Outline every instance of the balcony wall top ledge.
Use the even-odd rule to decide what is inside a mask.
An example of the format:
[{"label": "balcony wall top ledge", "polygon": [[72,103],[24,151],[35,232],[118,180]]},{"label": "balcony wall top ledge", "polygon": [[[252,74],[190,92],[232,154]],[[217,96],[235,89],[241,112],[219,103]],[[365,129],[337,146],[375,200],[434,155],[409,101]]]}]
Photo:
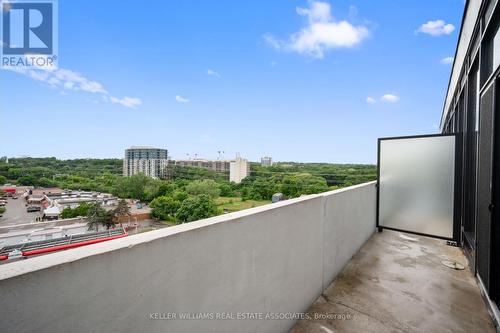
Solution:
[{"label": "balcony wall top ledge", "polygon": [[274,210],[284,207],[303,203],[309,201],[315,200],[368,186],[374,186],[376,181],[369,182],[335,190],[321,193],[308,195],[275,203],[217,216],[201,220],[143,233],[109,241],[85,246],[68,250],[44,255],[28,259],[0,265],[0,281],[16,277],[25,274],[72,262],[89,257],[128,248],[178,234],[190,231],[208,227],[222,223],[233,222],[244,217]]}]

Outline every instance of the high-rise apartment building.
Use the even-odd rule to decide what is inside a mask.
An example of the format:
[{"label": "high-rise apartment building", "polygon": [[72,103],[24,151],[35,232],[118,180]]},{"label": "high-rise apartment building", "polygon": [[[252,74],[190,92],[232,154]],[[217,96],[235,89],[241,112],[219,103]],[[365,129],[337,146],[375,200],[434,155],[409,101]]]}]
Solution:
[{"label": "high-rise apartment building", "polygon": [[273,165],[273,162],[272,157],[268,156],[265,156],[261,158],[261,166],[264,167],[268,167]]},{"label": "high-rise apartment building", "polygon": [[134,146],[125,150],[125,155],[123,165],[123,176],[131,176],[139,173],[143,173],[148,176],[154,178],[162,178],[165,170],[168,164],[168,152],[166,149],[162,149],[150,147],[144,147]]},{"label": "high-rise apartment building", "polygon": [[231,182],[240,183],[245,178],[250,175],[250,164],[248,160],[241,158],[238,154],[236,158],[236,159],[230,162],[230,180]]}]

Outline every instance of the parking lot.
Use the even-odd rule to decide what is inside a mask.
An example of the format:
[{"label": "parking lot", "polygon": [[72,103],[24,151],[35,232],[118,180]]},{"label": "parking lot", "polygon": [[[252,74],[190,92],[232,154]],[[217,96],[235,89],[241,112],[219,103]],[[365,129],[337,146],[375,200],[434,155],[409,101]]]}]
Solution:
[{"label": "parking lot", "polygon": [[0,219],[0,226],[4,226],[20,224],[34,222],[37,217],[41,216],[40,212],[27,213],[26,209],[25,202],[23,198],[13,199],[9,197],[7,200],[7,204],[5,205],[6,211]]}]

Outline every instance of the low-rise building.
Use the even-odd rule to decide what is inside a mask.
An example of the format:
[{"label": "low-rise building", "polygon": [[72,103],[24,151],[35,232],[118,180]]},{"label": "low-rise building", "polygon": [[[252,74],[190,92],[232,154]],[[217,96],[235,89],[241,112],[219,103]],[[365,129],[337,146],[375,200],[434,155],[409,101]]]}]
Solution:
[{"label": "low-rise building", "polygon": [[75,208],[84,203],[89,203],[98,202],[105,206],[112,206],[118,204],[119,198],[111,194],[87,191],[62,190],[53,188],[49,189],[45,188],[38,188],[36,189],[28,189],[23,195],[26,201],[26,205],[30,207],[34,206],[39,207],[43,212],[42,218],[45,220],[52,220],[57,219],[62,211],[66,208]]}]

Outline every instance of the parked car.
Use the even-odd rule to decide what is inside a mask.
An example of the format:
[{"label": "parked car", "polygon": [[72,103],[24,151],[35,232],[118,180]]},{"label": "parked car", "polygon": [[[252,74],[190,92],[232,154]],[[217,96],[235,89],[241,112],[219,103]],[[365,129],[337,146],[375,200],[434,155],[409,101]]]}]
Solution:
[{"label": "parked car", "polygon": [[27,209],[28,214],[30,212],[37,212],[41,211],[41,207],[37,206],[28,206]]}]

